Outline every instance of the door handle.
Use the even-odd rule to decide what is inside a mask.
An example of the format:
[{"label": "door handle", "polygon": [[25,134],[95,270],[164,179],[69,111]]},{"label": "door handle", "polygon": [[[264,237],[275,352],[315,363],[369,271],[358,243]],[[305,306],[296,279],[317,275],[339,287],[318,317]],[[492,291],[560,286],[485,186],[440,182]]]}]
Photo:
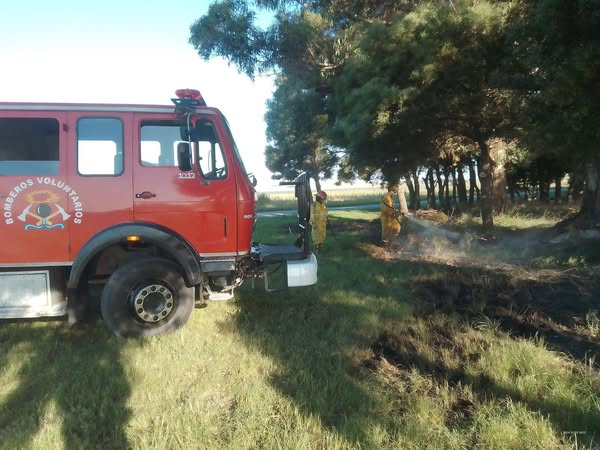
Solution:
[{"label": "door handle", "polygon": [[149,199],[157,196],[155,194],[148,191],[145,191],[141,193],[136,193],[135,196],[137,198],[145,199]]}]

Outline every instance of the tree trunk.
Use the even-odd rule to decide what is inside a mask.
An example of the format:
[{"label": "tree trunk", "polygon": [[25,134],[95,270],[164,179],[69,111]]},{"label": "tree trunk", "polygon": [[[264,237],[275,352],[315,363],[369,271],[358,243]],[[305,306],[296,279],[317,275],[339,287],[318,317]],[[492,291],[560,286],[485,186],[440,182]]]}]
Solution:
[{"label": "tree trunk", "polygon": [[562,177],[558,176],[555,180],[555,192],[554,203],[557,204],[561,203],[562,197]]},{"label": "tree trunk", "polygon": [[440,207],[440,209],[445,209],[445,195],[444,183],[442,177],[442,170],[441,170],[439,165],[438,165],[435,170],[438,187],[438,196]]},{"label": "tree trunk", "polygon": [[600,158],[595,158],[586,164],[585,171],[585,183],[581,207],[580,213],[587,226],[600,226]]},{"label": "tree trunk", "polygon": [[481,187],[480,208],[483,226],[483,233],[486,238],[493,239],[495,236],[495,231],[493,219],[494,203],[493,192],[494,194],[493,185],[494,161],[491,156],[488,144],[481,139],[478,143],[480,151],[480,171],[479,176]]},{"label": "tree trunk", "polygon": [[506,207],[506,185],[507,187],[505,166],[507,155],[507,143],[501,139],[496,138],[488,140],[488,144],[490,158],[492,162],[492,193],[493,207],[495,212],[502,212]]},{"label": "tree trunk", "polygon": [[316,191],[317,193],[321,191],[321,185],[320,180],[318,176],[313,176],[313,178],[315,182]]},{"label": "tree trunk", "polygon": [[464,165],[459,165],[457,172],[457,176],[458,204],[460,210],[465,210],[467,206],[468,201],[467,196],[467,192],[466,183],[464,175]]},{"label": "tree trunk", "polygon": [[550,200],[550,184],[548,181],[544,180],[539,182],[539,197],[540,201],[544,203],[548,203]]},{"label": "tree trunk", "polygon": [[471,159],[468,164],[469,170],[470,187],[469,190],[469,206],[473,206],[475,203],[475,193],[477,189],[477,179],[475,167],[475,162]]},{"label": "tree trunk", "polygon": [[450,170],[449,168],[445,168],[443,172],[444,176],[444,185],[445,205],[446,211],[449,212],[452,210],[452,206],[451,202],[449,186],[450,182]]},{"label": "tree trunk", "polygon": [[569,177],[568,198],[569,201],[578,201],[580,197],[580,193],[584,187],[583,178],[584,180],[583,171],[579,168],[569,173]]},{"label": "tree trunk", "polygon": [[428,170],[423,179],[424,180],[422,180],[425,186],[426,190],[426,196],[427,200],[426,203],[428,210],[431,206],[431,189],[429,181],[429,173],[430,169],[428,169]]},{"label": "tree trunk", "polygon": [[409,192],[409,208],[413,210],[414,195],[415,195],[413,182],[409,172],[407,173],[402,175],[406,180],[407,187]]},{"label": "tree trunk", "polygon": [[412,171],[412,176],[414,183],[414,187],[415,193],[414,202],[411,208],[415,210],[417,210],[421,208],[420,199],[420,185],[419,181],[418,172],[420,170],[416,169],[418,170]]},{"label": "tree trunk", "polygon": [[452,169],[451,171],[452,183],[452,203],[453,207],[456,207],[457,203],[457,182],[456,169]]},{"label": "tree trunk", "polygon": [[436,209],[437,205],[435,189],[435,184],[433,172],[433,168],[429,168],[426,175],[425,179],[425,183],[427,191],[428,201],[428,209]]}]

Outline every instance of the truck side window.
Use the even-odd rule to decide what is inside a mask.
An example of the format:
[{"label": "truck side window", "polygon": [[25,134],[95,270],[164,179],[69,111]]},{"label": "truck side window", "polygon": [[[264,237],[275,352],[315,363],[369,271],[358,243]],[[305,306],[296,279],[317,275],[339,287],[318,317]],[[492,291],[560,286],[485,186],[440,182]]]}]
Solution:
[{"label": "truck side window", "polygon": [[57,175],[59,166],[59,120],[48,118],[1,118],[0,123],[0,175]]},{"label": "truck side window", "polygon": [[198,161],[201,173],[205,179],[214,180],[223,179],[227,177],[227,168],[221,145],[220,145],[216,131],[212,122],[205,120],[198,120],[195,125],[195,129],[192,135],[194,140],[197,141],[198,157]]},{"label": "truck side window", "polygon": [[123,124],[121,120],[116,118],[83,118],[78,120],[77,125],[77,169],[79,174],[90,176],[98,175],[107,176],[115,176],[123,173],[123,163],[124,159],[123,150]]},{"label": "truck side window", "polygon": [[140,133],[141,138],[140,157],[142,166],[157,167],[177,167],[177,144],[182,142],[181,135],[181,127],[185,127],[185,122],[178,121],[158,120],[147,120],[142,122]]}]

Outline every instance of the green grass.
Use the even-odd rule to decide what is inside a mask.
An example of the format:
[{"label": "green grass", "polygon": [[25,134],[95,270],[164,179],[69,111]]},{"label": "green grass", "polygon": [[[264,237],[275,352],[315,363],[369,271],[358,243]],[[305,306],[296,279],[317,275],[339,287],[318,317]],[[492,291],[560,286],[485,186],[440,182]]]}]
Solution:
[{"label": "green grass", "polygon": [[[537,203],[520,203],[511,205],[503,213],[494,215],[494,224],[500,230],[517,230],[537,228],[535,229],[542,229],[551,227],[574,212],[568,205],[541,205]],[[472,228],[481,225],[481,219],[476,209],[475,215],[465,214],[455,220],[456,224],[461,225],[467,228]]]},{"label": "green grass", "polygon": [[[365,238],[359,228],[343,230],[340,225],[367,223],[378,216],[371,212],[331,212],[332,221],[341,227],[329,235],[320,260],[318,286],[271,293],[244,284],[234,302],[215,302],[195,311],[190,322],[176,334],[134,341],[120,340],[110,335],[99,321],[72,329],[60,322],[0,323],[0,449],[134,448],[139,449],[240,449],[253,448],[311,449],[384,448],[412,449],[536,449],[571,448],[571,431],[586,431],[578,439],[578,448],[592,448],[600,442],[600,375],[597,368],[551,350],[541,339],[529,340],[506,334],[490,320],[471,321],[455,314],[419,315],[422,300],[415,296],[415,285],[426,282],[432,271],[415,264],[375,259],[364,250]],[[255,239],[262,240],[286,233],[292,218],[259,219]],[[591,315],[587,323],[597,327],[597,316]]]}]

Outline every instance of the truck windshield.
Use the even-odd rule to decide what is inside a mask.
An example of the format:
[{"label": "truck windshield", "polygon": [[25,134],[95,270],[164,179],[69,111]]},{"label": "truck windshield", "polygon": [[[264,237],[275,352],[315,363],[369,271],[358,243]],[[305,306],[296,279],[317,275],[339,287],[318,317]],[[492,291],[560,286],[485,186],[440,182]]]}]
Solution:
[{"label": "truck windshield", "polygon": [[238,161],[244,175],[247,177],[248,175],[243,162],[234,138],[231,132],[229,124],[226,118],[222,115],[223,121],[225,125],[226,130],[231,143],[234,150],[235,155]]}]

